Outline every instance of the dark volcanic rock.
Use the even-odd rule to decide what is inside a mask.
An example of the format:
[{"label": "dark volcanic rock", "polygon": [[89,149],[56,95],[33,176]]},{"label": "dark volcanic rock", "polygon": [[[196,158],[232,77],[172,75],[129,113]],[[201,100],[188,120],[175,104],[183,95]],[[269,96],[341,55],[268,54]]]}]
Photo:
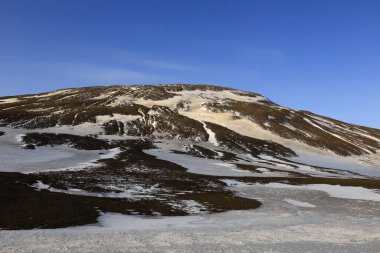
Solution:
[{"label": "dark volcanic rock", "polygon": [[32,144],[28,144],[23,147],[25,149],[34,150],[35,148],[36,147]]},{"label": "dark volcanic rock", "polygon": [[40,133],[27,133],[23,138],[23,143],[39,146],[45,146],[49,145],[51,146],[62,145],[66,144],[71,146],[77,149],[92,150],[96,150],[107,149],[111,148],[107,141],[97,139],[93,137],[86,136],[82,136],[67,134]]}]

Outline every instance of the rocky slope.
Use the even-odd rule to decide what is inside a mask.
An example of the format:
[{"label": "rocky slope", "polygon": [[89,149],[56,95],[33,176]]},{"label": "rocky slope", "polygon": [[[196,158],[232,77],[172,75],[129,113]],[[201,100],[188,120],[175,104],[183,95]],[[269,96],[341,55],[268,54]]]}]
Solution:
[{"label": "rocky slope", "polygon": [[[280,106],[259,94],[222,87],[201,85],[158,85],[156,86],[111,86],[68,89],[42,94],[0,98],[0,126],[8,126],[20,128],[32,129],[65,126],[76,126],[87,123],[92,123],[94,127],[100,127],[99,134],[139,136],[158,138],[186,140],[194,142],[207,141],[210,137],[208,131],[209,127],[216,135],[216,141],[223,140],[232,135],[247,144],[264,151],[264,145],[268,145],[265,152],[277,152],[284,155],[295,155],[290,150],[286,150],[278,145],[274,147],[264,141],[271,141],[286,145],[287,140],[303,143],[309,146],[331,151],[342,156],[370,154],[376,153],[380,147],[380,130],[350,124],[304,111],[299,111]],[[234,144],[223,142],[226,146]]]}]

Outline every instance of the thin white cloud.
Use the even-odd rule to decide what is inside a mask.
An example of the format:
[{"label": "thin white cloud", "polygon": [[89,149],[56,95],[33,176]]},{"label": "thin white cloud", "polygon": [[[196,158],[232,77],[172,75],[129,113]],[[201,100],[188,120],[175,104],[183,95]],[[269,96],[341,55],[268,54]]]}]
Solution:
[{"label": "thin white cloud", "polygon": [[115,61],[119,63],[129,64],[131,65],[150,68],[155,69],[153,68],[161,69],[182,71],[186,71],[195,70],[195,68],[186,64],[178,62],[160,58],[156,58],[139,52],[134,52],[126,50],[112,49],[99,49],[91,48],[93,49],[86,48],[82,50],[90,51],[92,54],[97,55],[105,59]]},{"label": "thin white cloud", "polygon": [[[117,84],[138,83],[153,83],[170,82],[176,79],[175,77],[162,74],[158,71],[150,70],[144,70],[128,68],[120,66],[108,66],[83,62],[30,62],[26,63],[15,63],[7,65],[8,69],[6,70],[0,70],[0,74],[7,71],[15,76],[15,82],[20,83],[66,83],[67,85],[78,84],[109,84],[113,83]],[[28,70],[21,75],[17,71],[17,69]]]},{"label": "thin white cloud", "polygon": [[66,73],[70,78],[84,81],[103,82],[111,83],[116,82],[150,82],[154,82],[159,80],[163,78],[162,76],[155,74],[142,72],[120,67],[111,67],[91,64],[85,63],[67,63],[63,64],[58,64],[58,69],[56,70],[62,73]]}]

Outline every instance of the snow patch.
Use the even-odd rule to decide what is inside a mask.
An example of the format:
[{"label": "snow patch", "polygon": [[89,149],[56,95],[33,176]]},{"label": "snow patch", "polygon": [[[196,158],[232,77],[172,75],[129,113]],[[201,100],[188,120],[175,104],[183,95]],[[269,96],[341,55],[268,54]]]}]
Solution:
[{"label": "snow patch", "polygon": [[203,124],[203,126],[205,130],[209,136],[209,137],[208,141],[212,144],[216,146],[219,146],[219,144],[216,138],[216,135],[215,134],[211,129],[207,128],[207,127],[206,123],[202,122]]},{"label": "snow patch", "polygon": [[8,99],[4,99],[0,100],[0,104],[2,104],[15,103],[21,101],[17,98],[6,98]]},{"label": "snow patch", "polygon": [[44,190],[50,188],[50,186],[41,182],[42,181],[36,181],[38,182],[32,185],[32,186],[38,190]]},{"label": "snow patch", "polygon": [[23,138],[27,135],[23,134],[19,134],[15,136],[15,140],[19,143],[22,143],[23,142]]},{"label": "snow patch", "polygon": [[270,171],[268,169],[259,167],[259,168],[256,169],[256,170],[261,172],[264,173],[269,173]]},{"label": "snow patch", "polygon": [[297,128],[296,128],[288,123],[283,123],[285,124],[279,124],[293,131],[297,131]]},{"label": "snow patch", "polygon": [[[140,98],[132,102],[149,107],[152,107],[153,105],[166,106],[172,109],[175,109],[175,107],[178,103],[182,103],[187,104],[189,108],[185,110],[191,110],[192,107],[204,104],[205,103],[215,101],[222,103],[223,101],[230,100],[251,103],[257,103],[263,101],[269,101],[268,99],[262,96],[258,95],[254,97],[250,96],[245,96],[242,92],[242,94],[229,90],[217,91],[207,90],[209,91],[194,90],[192,91],[185,90],[177,92],[170,92],[177,95],[176,96],[163,100],[152,100]],[[118,97],[114,104],[119,104],[123,99],[120,97]],[[129,96],[128,97],[129,100],[133,100]]]},{"label": "snow patch", "polygon": [[307,202],[304,202],[291,199],[284,199],[284,201],[295,206],[303,207],[308,208],[315,208],[316,206],[311,204]]},{"label": "snow patch", "polygon": [[[100,167],[102,164],[97,162],[102,159],[111,159],[117,156],[121,152],[120,148],[115,148],[114,149],[110,149],[107,153],[99,155],[99,158],[88,161],[81,163],[78,164],[74,166],[51,170],[54,171],[76,171],[85,169],[92,168]],[[51,171],[49,170],[44,170],[47,171]]]},{"label": "snow patch", "polygon": [[[153,186],[146,188],[140,185],[134,185],[125,189],[118,187],[114,187],[111,185],[103,187],[108,190],[111,189],[118,192],[90,192],[82,189],[70,188],[66,190],[54,188],[39,181],[32,186],[38,190],[48,190],[52,192],[63,193],[72,195],[87,196],[95,197],[114,198],[133,199],[152,198],[155,196],[151,195],[162,189],[158,189],[157,186]],[[190,202],[188,207],[190,210]]]},{"label": "snow patch", "polygon": [[239,187],[239,188],[243,187],[247,187],[252,186],[246,183],[231,179],[221,179],[220,181],[224,182],[228,187]]},{"label": "snow patch", "polygon": [[136,120],[141,118],[141,116],[139,115],[128,115],[116,114],[111,115],[104,115],[96,116],[96,122],[99,124],[104,124],[109,122],[112,120],[114,120],[122,122],[127,122]]},{"label": "snow patch", "polygon": [[192,200],[182,200],[182,201],[171,203],[169,203],[172,207],[180,209],[187,212],[188,213],[193,215],[195,214],[199,214],[206,213],[207,208],[201,204],[196,201]]},{"label": "snow patch", "polygon": [[380,177],[380,170],[378,166],[374,166],[367,164],[363,162],[359,162],[359,159],[352,157],[344,157],[333,155],[325,155],[314,153],[299,149],[296,150],[298,156],[294,157],[288,158],[289,160],[310,165],[334,169],[339,170],[349,171],[355,173],[366,176],[375,177]]},{"label": "snow patch", "polygon": [[362,187],[343,186],[337,185],[320,184],[300,185],[291,185],[280,183],[271,183],[267,184],[254,184],[257,186],[267,187],[271,188],[280,189],[304,189],[322,191],[326,193],[331,197],[349,199],[362,200],[375,201],[380,202],[380,193],[374,190],[369,189]]},{"label": "snow patch", "polygon": [[169,217],[160,217],[162,216],[151,217],[126,215],[114,213],[101,213],[101,215],[98,219],[98,221],[103,228],[115,230],[121,230],[125,229],[132,230],[148,230],[161,229],[164,227],[168,228],[172,228],[173,226],[177,228],[182,227],[198,227],[198,224],[193,224],[193,222],[198,221],[204,220],[204,218],[200,216]]},{"label": "snow patch", "polygon": [[338,198],[352,199],[365,200],[380,201],[380,196],[379,192],[362,187],[341,186],[339,185],[317,184],[313,185],[306,185],[306,188],[309,189],[323,191],[329,194],[330,196]]},{"label": "snow patch", "polygon": [[226,176],[252,176],[256,174],[248,171],[235,169],[235,165],[224,163],[215,163],[215,160],[203,158],[193,157],[188,155],[171,153],[169,150],[157,149],[152,149],[148,150],[144,150],[144,153],[155,156],[157,158],[175,163],[187,169],[189,172],[199,174],[205,175]]},{"label": "snow patch", "polygon": [[160,115],[160,113],[155,110],[150,109],[147,114],[151,116],[154,115]]},{"label": "snow patch", "polygon": [[120,148],[114,148],[112,149],[111,149],[107,152],[109,153],[103,154],[102,154],[98,157],[101,159],[110,159],[115,158],[118,154],[122,152]]},{"label": "snow patch", "polygon": [[45,94],[31,96],[25,97],[28,98],[45,98],[50,97],[56,95],[68,93],[71,90],[69,89],[63,89],[65,90],[60,90],[52,92]]}]

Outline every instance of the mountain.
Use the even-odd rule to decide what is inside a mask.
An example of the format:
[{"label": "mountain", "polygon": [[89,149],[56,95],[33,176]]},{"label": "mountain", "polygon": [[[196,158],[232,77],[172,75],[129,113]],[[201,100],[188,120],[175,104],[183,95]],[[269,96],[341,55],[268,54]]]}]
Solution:
[{"label": "mountain", "polygon": [[208,128],[217,135],[216,141],[227,138],[226,133],[243,138],[247,137],[276,142],[282,144],[291,142],[295,144],[302,143],[312,147],[330,151],[342,156],[373,154],[380,149],[380,130],[346,123],[304,111],[295,110],[277,105],[262,95],[223,87],[202,85],[148,85],[144,86],[112,86],[66,89],[48,93],[0,98],[0,126],[7,126],[30,129],[67,126],[77,126],[88,123],[100,128],[99,133],[114,135],[146,136],[147,137],[196,141],[207,141],[209,137]]},{"label": "mountain", "polygon": [[[380,130],[346,123],[306,111],[292,109],[278,105],[260,94],[223,87],[207,85],[176,85],[163,85],[104,86],[66,89],[45,93],[6,97],[0,97],[0,144],[4,152],[0,157],[4,162],[0,170],[1,203],[7,203],[0,216],[0,227],[12,229],[44,227],[63,227],[88,224],[96,222],[101,212],[172,216],[259,208],[262,204],[260,201],[237,194],[228,187],[239,182],[254,184],[283,183],[294,185],[323,184],[363,187],[380,190],[379,178],[380,174]],[[27,212],[31,218],[27,220],[20,219]],[[74,163],[74,156],[82,163]],[[64,157],[68,151],[71,157]]]}]

